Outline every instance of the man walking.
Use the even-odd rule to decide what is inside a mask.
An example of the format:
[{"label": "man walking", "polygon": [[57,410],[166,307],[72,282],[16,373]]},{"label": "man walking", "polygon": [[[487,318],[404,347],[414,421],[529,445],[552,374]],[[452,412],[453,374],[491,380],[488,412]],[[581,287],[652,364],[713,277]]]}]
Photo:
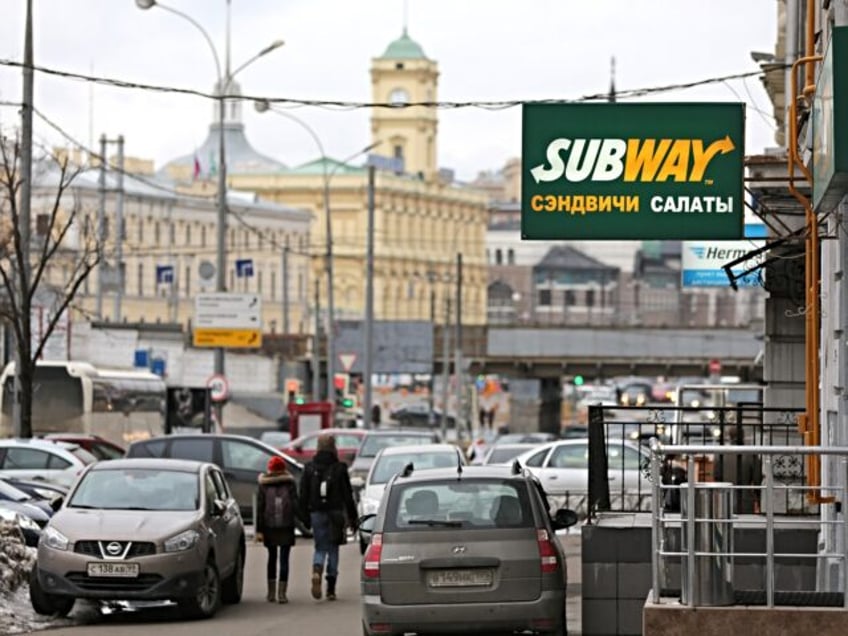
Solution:
[{"label": "man walking", "polygon": [[327,600],[335,600],[339,558],[339,545],[346,543],[346,527],[355,528],[357,517],[356,508],[349,479],[347,465],[339,460],[334,435],[325,434],[318,437],[316,456],[305,467],[301,482],[300,502],[304,518],[310,521],[314,539],[313,569],[311,579],[311,591],[313,598],[320,599],[322,595],[321,579],[326,565]]}]

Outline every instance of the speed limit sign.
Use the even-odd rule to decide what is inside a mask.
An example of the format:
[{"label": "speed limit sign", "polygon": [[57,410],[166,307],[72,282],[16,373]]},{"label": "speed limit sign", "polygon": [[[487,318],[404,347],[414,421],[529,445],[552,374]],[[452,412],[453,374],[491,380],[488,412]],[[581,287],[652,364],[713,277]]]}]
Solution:
[{"label": "speed limit sign", "polygon": [[226,379],[223,375],[217,374],[209,377],[207,381],[206,385],[209,390],[210,399],[215,402],[220,402],[226,400],[229,396],[229,386]]}]

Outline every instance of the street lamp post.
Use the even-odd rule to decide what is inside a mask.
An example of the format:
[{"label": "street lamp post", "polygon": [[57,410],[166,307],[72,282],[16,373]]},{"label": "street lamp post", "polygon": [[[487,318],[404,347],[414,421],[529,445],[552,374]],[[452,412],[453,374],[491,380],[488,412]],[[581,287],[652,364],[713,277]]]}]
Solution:
[{"label": "street lamp post", "polygon": [[[230,0],[227,0],[227,23],[225,68],[223,74],[218,52],[210,36],[200,23],[185,13],[154,0],[134,0],[140,9],[147,10],[155,6],[178,16],[193,25],[202,35],[209,46],[215,63],[218,86],[218,107],[217,111],[219,143],[217,198],[216,267],[216,292],[226,292],[226,269],[227,259],[226,236],[227,223],[225,129],[226,113],[226,97],[236,74],[258,59],[283,46],[283,40],[276,40],[239,66],[234,71],[230,71]],[[214,356],[214,373],[221,375],[225,373],[224,348],[216,348]],[[222,427],[222,408],[218,405],[216,414],[218,425]]]},{"label": "street lamp post", "polygon": [[327,369],[326,400],[333,401],[333,383],[335,363],[334,330],[335,309],[334,298],[334,289],[333,242],[330,201],[330,183],[337,170],[351,160],[374,149],[380,142],[373,143],[340,162],[328,172],[327,165],[327,157],[323,144],[314,129],[304,121],[290,113],[273,108],[268,100],[258,100],[254,102],[254,109],[260,113],[271,112],[291,120],[303,128],[311,137],[316,144],[321,156],[323,180],[323,203],[325,222],[325,269],[327,277],[327,311],[328,315],[326,330]]}]

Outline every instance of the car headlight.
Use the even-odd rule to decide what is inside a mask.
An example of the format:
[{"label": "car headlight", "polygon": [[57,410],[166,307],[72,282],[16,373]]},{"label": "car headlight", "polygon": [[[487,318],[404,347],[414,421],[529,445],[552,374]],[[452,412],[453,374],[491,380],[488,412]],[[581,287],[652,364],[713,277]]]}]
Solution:
[{"label": "car headlight", "polygon": [[362,498],[361,501],[362,515],[373,514],[377,513],[380,504],[380,500],[368,497],[370,498]]},{"label": "car headlight", "polygon": [[67,550],[69,545],[69,539],[52,527],[48,526],[41,535],[40,540],[45,545],[50,548],[57,550]]},{"label": "car headlight", "polygon": [[164,542],[164,548],[165,552],[175,552],[188,550],[194,547],[198,542],[200,536],[198,532],[194,530],[187,530],[169,539]]}]

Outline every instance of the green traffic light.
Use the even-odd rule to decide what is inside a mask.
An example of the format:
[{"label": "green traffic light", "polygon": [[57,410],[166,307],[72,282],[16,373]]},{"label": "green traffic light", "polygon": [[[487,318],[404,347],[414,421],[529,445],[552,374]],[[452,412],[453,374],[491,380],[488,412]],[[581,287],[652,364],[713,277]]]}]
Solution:
[{"label": "green traffic light", "polygon": [[584,380],[583,376],[579,375],[578,375],[573,378],[573,384],[576,386],[581,386],[584,384]]},{"label": "green traffic light", "polygon": [[342,406],[345,408],[352,408],[354,405],[354,400],[349,398],[347,398],[342,401]]},{"label": "green traffic light", "polygon": [[300,405],[304,404],[305,403],[305,399],[303,397],[299,396],[295,399],[295,404]]}]

